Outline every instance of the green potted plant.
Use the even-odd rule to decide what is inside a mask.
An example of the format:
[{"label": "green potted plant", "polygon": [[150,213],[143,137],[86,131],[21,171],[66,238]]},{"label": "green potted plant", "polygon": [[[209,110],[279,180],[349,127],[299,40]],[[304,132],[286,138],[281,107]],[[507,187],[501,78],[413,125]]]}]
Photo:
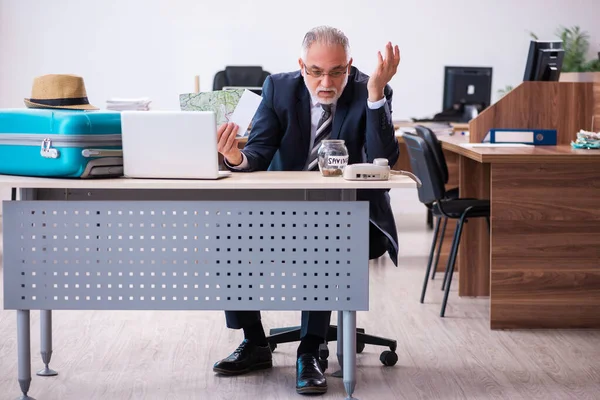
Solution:
[{"label": "green potted plant", "polygon": [[[562,26],[556,30],[556,36],[562,40],[565,53],[560,78],[561,81],[581,81],[600,80],[600,74],[596,74],[600,69],[600,53],[598,53],[596,58],[591,60],[587,60],[587,56],[590,48],[590,37],[588,33],[577,26],[569,28]],[[533,39],[538,39],[537,35],[532,32],[531,35]]]},{"label": "green potted plant", "polygon": [[505,85],[505,87],[501,89],[498,90],[498,94],[500,98],[504,96],[514,88],[512,85]]},{"label": "green potted plant", "polygon": [[[556,30],[556,36],[562,40],[565,52],[560,77],[560,81],[567,82],[600,81],[600,52],[597,53],[598,58],[590,60],[586,60],[590,45],[590,37],[587,31],[583,31],[578,25],[570,28],[562,26]],[[504,97],[514,86],[507,85],[502,89],[498,90],[499,97]],[[534,33],[530,31],[530,35],[534,40],[539,40],[538,36]]]}]

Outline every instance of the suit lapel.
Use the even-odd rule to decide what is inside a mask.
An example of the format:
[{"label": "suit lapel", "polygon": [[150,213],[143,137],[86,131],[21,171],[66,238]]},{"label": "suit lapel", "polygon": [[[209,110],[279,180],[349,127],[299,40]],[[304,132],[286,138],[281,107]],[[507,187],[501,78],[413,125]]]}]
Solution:
[{"label": "suit lapel", "polygon": [[298,158],[297,162],[302,164],[303,167],[309,151],[311,131],[311,113],[310,109],[311,105],[309,93],[303,82],[302,82],[297,91],[297,101],[296,106],[298,122],[298,126],[300,127],[301,139],[300,138],[302,151],[297,151]]}]

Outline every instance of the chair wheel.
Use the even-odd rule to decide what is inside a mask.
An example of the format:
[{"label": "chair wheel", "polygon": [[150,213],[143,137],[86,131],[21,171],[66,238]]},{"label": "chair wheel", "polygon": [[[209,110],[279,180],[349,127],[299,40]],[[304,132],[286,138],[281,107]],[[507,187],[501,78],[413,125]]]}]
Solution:
[{"label": "chair wheel", "polygon": [[390,351],[386,350],[381,353],[380,358],[380,360],[384,366],[393,366],[397,363],[398,359],[397,353]]},{"label": "chair wheel", "polygon": [[357,342],[356,345],[356,353],[362,353],[365,348],[365,343]]},{"label": "chair wheel", "polygon": [[274,352],[277,347],[277,344],[275,343],[270,343],[269,341],[269,345],[271,352]]}]

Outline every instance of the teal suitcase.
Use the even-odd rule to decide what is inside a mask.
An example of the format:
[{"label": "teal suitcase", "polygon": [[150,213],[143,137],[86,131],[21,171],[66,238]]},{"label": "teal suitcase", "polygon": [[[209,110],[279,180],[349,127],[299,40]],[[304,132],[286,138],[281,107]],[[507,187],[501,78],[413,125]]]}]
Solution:
[{"label": "teal suitcase", "polygon": [[123,175],[123,167],[120,113],[115,111],[91,111],[39,109],[0,109],[0,174],[28,176],[67,178],[119,177]]}]

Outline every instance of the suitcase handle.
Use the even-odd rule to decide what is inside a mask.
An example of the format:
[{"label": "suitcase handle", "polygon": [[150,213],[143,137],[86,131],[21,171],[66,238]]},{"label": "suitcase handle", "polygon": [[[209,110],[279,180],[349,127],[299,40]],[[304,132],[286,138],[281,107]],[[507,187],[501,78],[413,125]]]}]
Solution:
[{"label": "suitcase handle", "polygon": [[118,149],[83,149],[82,152],[83,157],[89,158],[92,157],[122,157],[123,153],[122,150]]}]

